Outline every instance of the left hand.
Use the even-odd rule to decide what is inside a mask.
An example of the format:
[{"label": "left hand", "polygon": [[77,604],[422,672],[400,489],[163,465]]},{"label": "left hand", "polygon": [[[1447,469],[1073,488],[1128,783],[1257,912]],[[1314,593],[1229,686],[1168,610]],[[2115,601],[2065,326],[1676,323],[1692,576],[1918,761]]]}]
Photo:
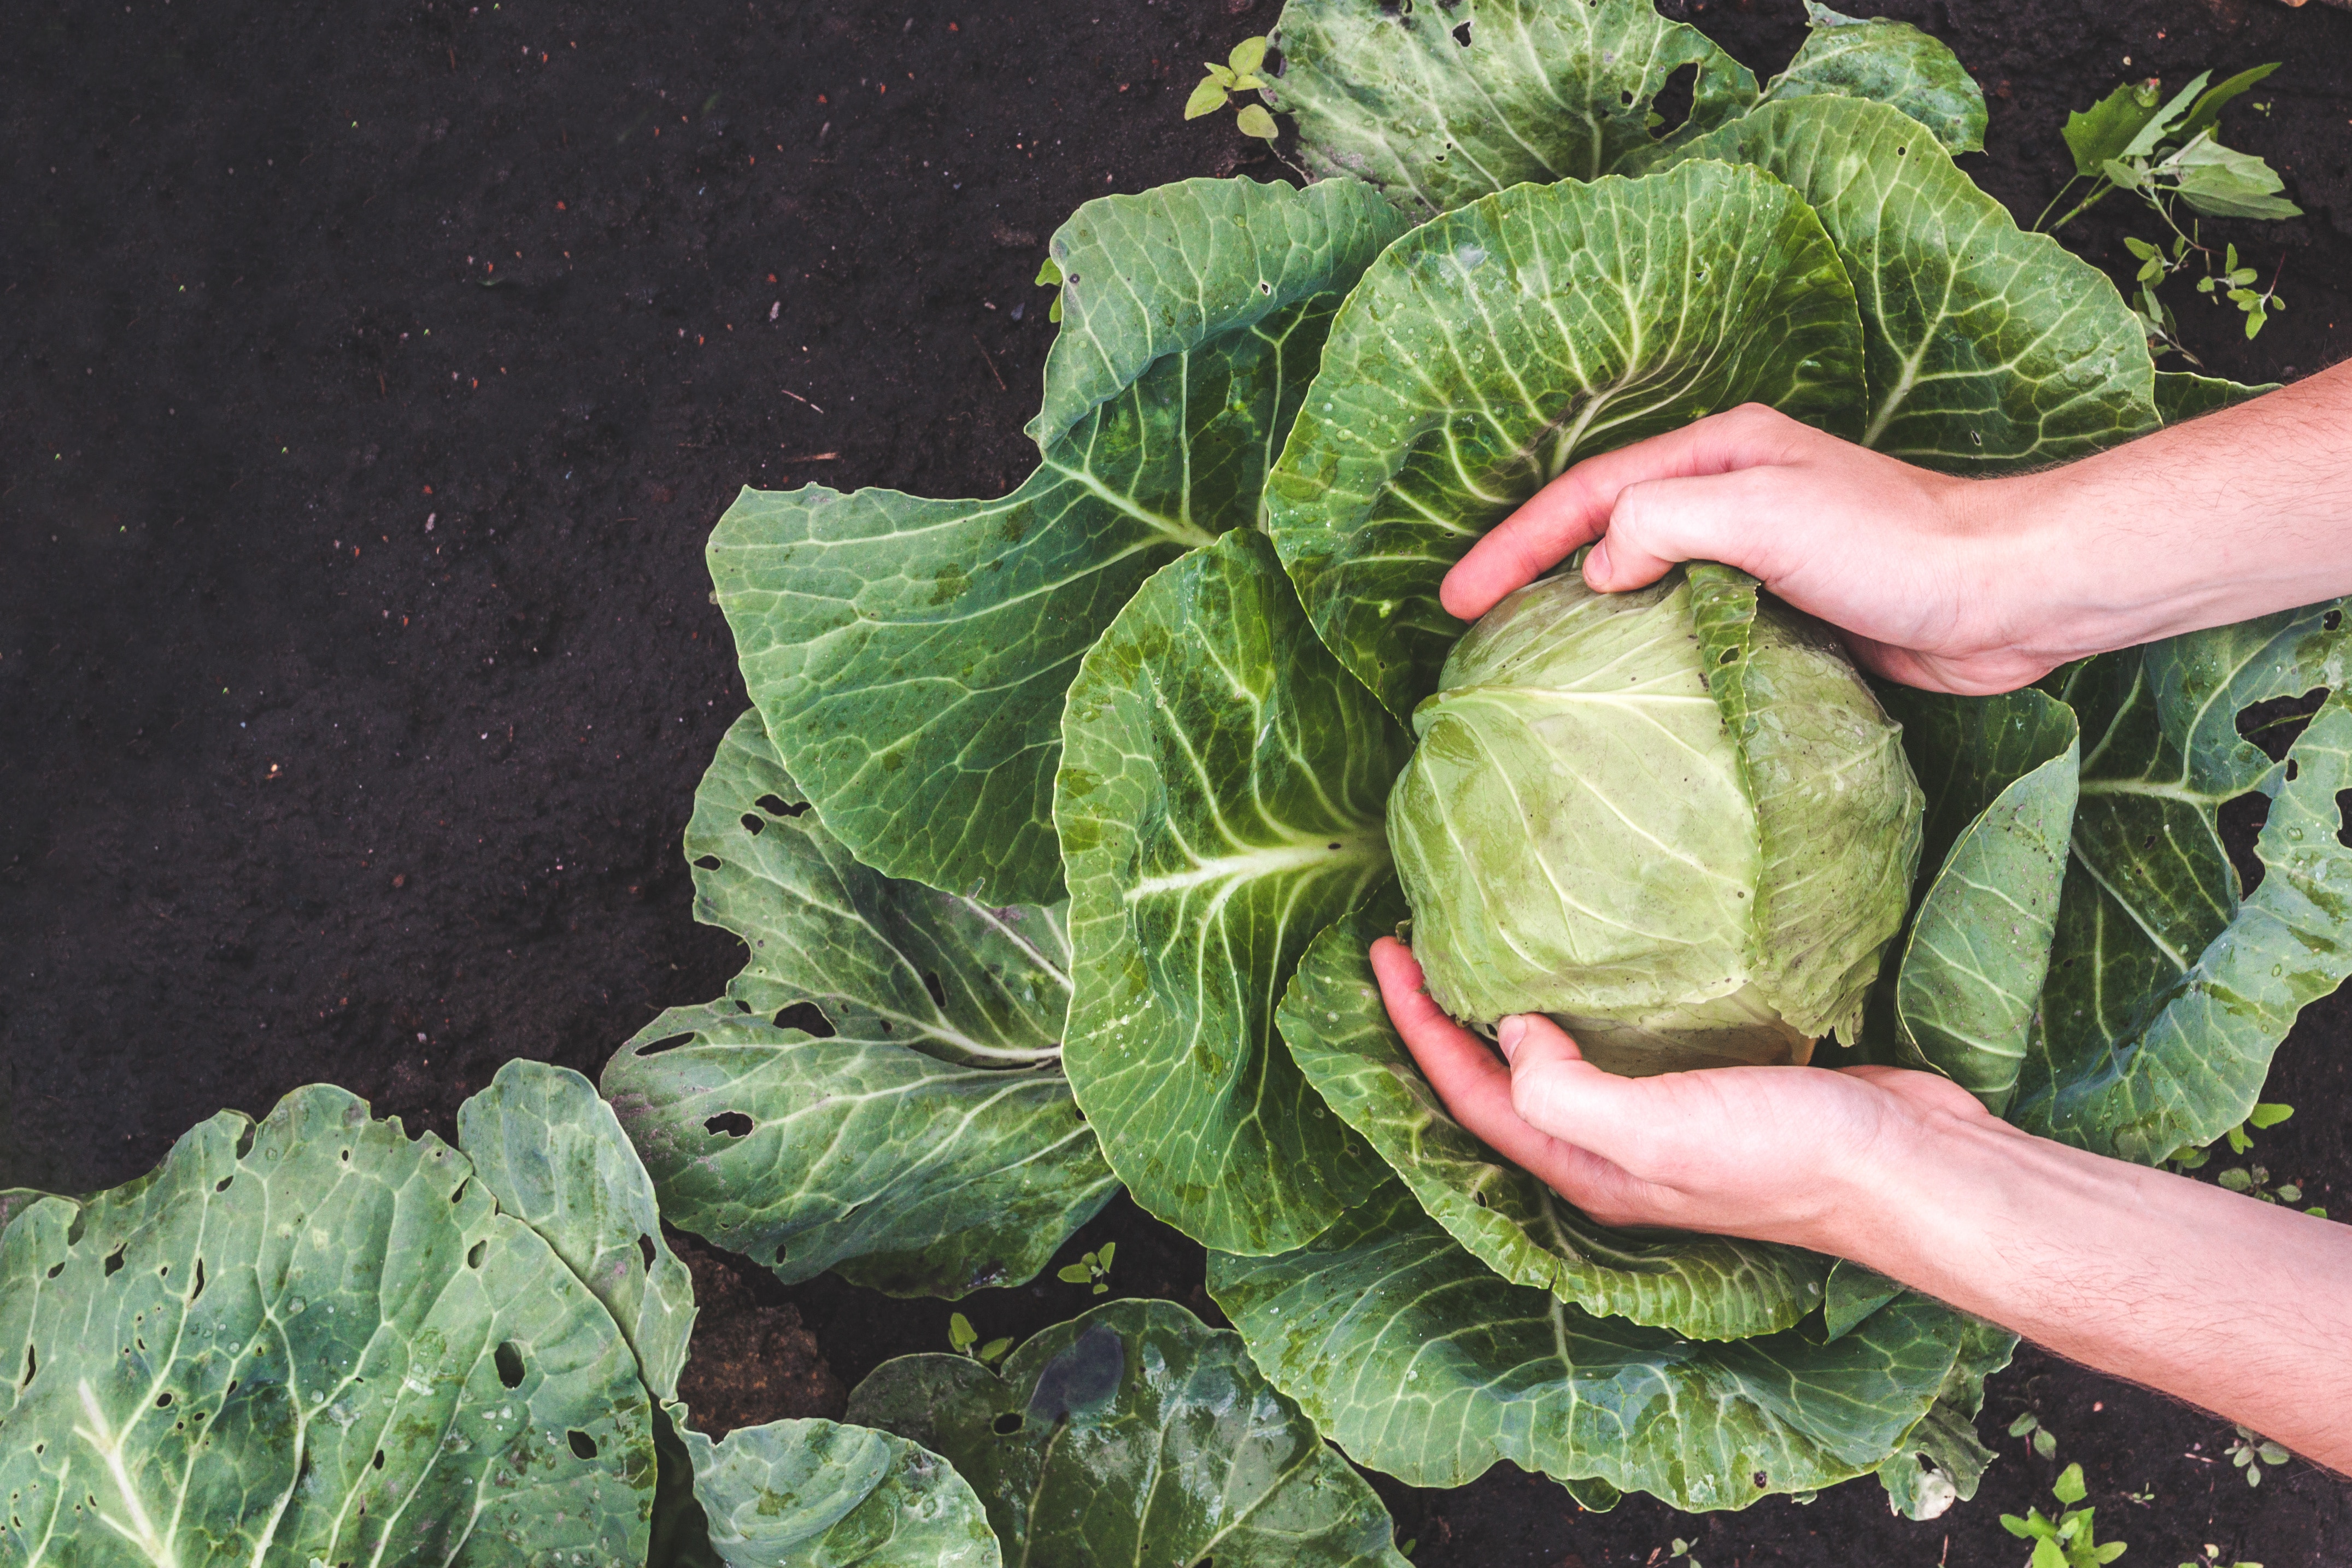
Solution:
[{"label": "left hand", "polygon": [[1498,1030],[1503,1057],[1445,1015],[1423,988],[1423,973],[1409,946],[1384,937],[1371,947],[1371,959],[1390,1017],[1433,1086],[1461,1124],[1594,1218],[1608,1225],[1668,1227],[1785,1242],[1843,1255],[1837,1220],[1869,1208],[1861,1202],[1938,1122],[1995,1123],[1973,1095],[1932,1073],[1872,1066],[1835,1070],[1783,1066],[1721,1068],[1635,1079],[1611,1074],[1584,1061],[1573,1040],[1541,1014],[1506,1019]]}]

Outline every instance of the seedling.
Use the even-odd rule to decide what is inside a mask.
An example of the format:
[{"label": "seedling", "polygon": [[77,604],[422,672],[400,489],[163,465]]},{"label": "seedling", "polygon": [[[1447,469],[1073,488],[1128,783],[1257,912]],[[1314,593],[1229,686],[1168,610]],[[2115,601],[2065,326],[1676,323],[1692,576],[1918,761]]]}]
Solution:
[{"label": "seedling", "polygon": [[1104,1294],[1109,1291],[1108,1281],[1115,1249],[1115,1242],[1107,1242],[1098,1249],[1086,1252],[1078,1262],[1066,1265],[1057,1270],[1057,1278],[1066,1282],[1079,1284],[1092,1283],[1092,1294]]},{"label": "seedling", "polygon": [[950,1326],[950,1344],[955,1353],[970,1357],[985,1364],[993,1365],[1006,1354],[1013,1343],[1010,1336],[999,1337],[980,1345],[977,1332],[964,1313],[951,1312]]},{"label": "seedling", "polygon": [[2272,313],[2285,308],[2278,297],[2276,273],[2268,287],[2257,290],[2258,271],[2240,265],[2233,245],[2219,255],[2204,243],[2195,217],[2183,229],[2178,208],[2210,216],[2276,219],[2299,215],[2301,209],[2279,194],[2284,182],[2261,158],[2224,147],[2215,137],[2222,107],[2277,69],[2276,62],[2249,69],[2209,89],[2210,71],[2166,100],[2156,79],[2122,85],[2091,109],[2071,114],[2063,131],[2076,169],[2033,225],[2037,229],[2079,181],[2090,180],[2089,193],[2048,228],[2057,229],[2117,189],[2137,193],[2173,233],[2169,244],[2127,237],[2125,244],[2140,265],[2134,307],[2156,355],[2177,350],[2192,363],[2200,362],[2179,341],[2177,319],[2156,292],[2166,280],[2198,261],[2204,268],[2196,288],[2218,303],[2225,298],[2242,312],[2247,338],[2254,338]]},{"label": "seedling", "polygon": [[1675,1537],[1667,1547],[1654,1548],[1645,1561],[1644,1568],[1702,1568],[1699,1561],[1689,1554],[1696,1542]]},{"label": "seedling", "polygon": [[[2218,1184],[2230,1190],[2254,1197],[2264,1202],[2292,1206],[2299,1206],[2304,1194],[2298,1183],[2287,1182],[2272,1186],[2270,1172],[2263,1165],[2255,1164],[2249,1166],[2225,1168],[2217,1178]],[[2304,1207],[2303,1212],[2320,1218],[2326,1218],[2325,1206]]]},{"label": "seedling", "polygon": [[2071,1462],[2053,1484],[2053,1495],[2063,1510],[2055,1520],[2045,1517],[2039,1509],[2031,1509],[2024,1519],[2008,1513],[2000,1516],[2000,1523],[2013,1535],[2035,1542],[2026,1568],[2097,1568],[2124,1554],[2126,1542],[2097,1543],[2094,1532],[2094,1509],[2073,1507],[2087,1495],[2080,1464]]},{"label": "seedling", "polygon": [[2221,1562],[2220,1550],[2215,1544],[2206,1543],[2200,1557],[2181,1563],[2178,1568],[2264,1568],[2261,1563],[2243,1560],[2235,1561],[2225,1564]]},{"label": "seedling", "polygon": [[[1185,104],[1184,116],[1188,120],[1213,113],[1224,108],[1237,94],[1262,90],[1268,85],[1258,74],[1268,47],[1268,37],[1261,36],[1244,39],[1230,51],[1227,63],[1203,62],[1206,76],[1198,83]],[[1237,110],[1236,125],[1243,134],[1273,142],[1279,132],[1274,119],[1262,103],[1249,101]]]},{"label": "seedling", "polygon": [[2291,1457],[2284,1448],[2255,1433],[2242,1425],[2235,1427],[2236,1437],[2227,1451],[2233,1466],[2242,1470],[2250,1487],[2260,1486],[2264,1464],[2273,1467],[2284,1466]]},{"label": "seedling", "polygon": [[2054,1435],[2040,1423],[2036,1416],[2029,1411],[2018,1416],[2007,1429],[2011,1437],[2028,1437],[2033,1452],[2044,1459],[2053,1458],[2057,1444]]}]

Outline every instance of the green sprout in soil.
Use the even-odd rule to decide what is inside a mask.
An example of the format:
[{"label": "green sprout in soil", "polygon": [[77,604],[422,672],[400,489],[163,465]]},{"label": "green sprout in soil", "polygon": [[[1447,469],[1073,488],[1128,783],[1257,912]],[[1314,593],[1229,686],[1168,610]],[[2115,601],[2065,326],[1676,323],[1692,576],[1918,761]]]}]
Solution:
[{"label": "green sprout in soil", "polygon": [[1108,1281],[1115,1249],[1115,1242],[1106,1242],[1099,1249],[1086,1252],[1079,1261],[1063,1267],[1057,1272],[1057,1278],[1065,1282],[1078,1284],[1091,1284],[1093,1294],[1101,1295],[1109,1291]]},{"label": "green sprout in soil", "polygon": [[2216,139],[2221,109],[2278,68],[2276,61],[2239,73],[2210,88],[2206,71],[2167,100],[2155,79],[2123,85],[2086,110],[2071,113],[2063,131],[2075,170],[2033,225],[2037,230],[2081,181],[2090,181],[2088,192],[2048,229],[2056,230],[2118,189],[2137,193],[2172,233],[2169,241],[2126,237],[2126,247],[2140,264],[2133,305],[2155,355],[2177,351],[2192,363],[2202,363],[2179,341],[2177,318],[2158,291],[2167,280],[2197,264],[2204,269],[2196,289],[2218,303],[2225,298],[2242,312],[2246,338],[2253,339],[2273,312],[2282,310],[2275,269],[2269,287],[2258,289],[2259,270],[2241,265],[2233,244],[2218,252],[2204,243],[2195,216],[2182,227],[2180,207],[2206,216],[2278,219],[2300,215],[2301,208],[2279,194],[2284,181],[2261,157],[2229,149]]},{"label": "green sprout in soil", "polygon": [[[1238,94],[1261,90],[1268,85],[1258,74],[1268,48],[1268,37],[1260,36],[1244,39],[1232,48],[1227,63],[1203,62],[1206,74],[1185,102],[1184,117],[1189,120],[1219,111]],[[1272,142],[1277,137],[1277,127],[1270,112],[1260,102],[1246,102],[1237,110],[1236,126],[1245,135]]]},{"label": "green sprout in soil", "polygon": [[2018,1416],[2007,1429],[2011,1437],[2027,1437],[2034,1453],[2044,1459],[2053,1458],[2057,1446],[2056,1438],[2051,1431],[2041,1424],[2037,1416],[2030,1411]]},{"label": "green sprout in soil", "polygon": [[1001,1336],[981,1345],[977,1332],[964,1313],[957,1312],[951,1314],[950,1322],[950,1341],[954,1352],[990,1365],[998,1363],[1013,1346],[1011,1336]]},{"label": "green sprout in soil", "polygon": [[2227,1450],[2231,1464],[2243,1471],[2249,1487],[2258,1487],[2261,1481],[2264,1466],[2279,1467],[2286,1463],[2291,1456],[2284,1447],[2260,1436],[2242,1425],[2235,1426],[2236,1437]]},{"label": "green sprout in soil", "polygon": [[2087,1495],[2080,1463],[2070,1463],[2053,1485],[2053,1495],[2063,1510],[2054,1520],[2044,1516],[2039,1509],[2030,1509],[2027,1517],[2001,1514],[2000,1522],[2013,1535],[2035,1542],[2026,1568],[2098,1568],[2122,1555],[2126,1550],[2126,1542],[2097,1543],[2094,1534],[2094,1509],[2074,1507]]},{"label": "green sprout in soil", "polygon": [[2219,1547],[2211,1543],[2205,1543],[2201,1555],[2195,1559],[2182,1562],[2178,1568],[2264,1568],[2261,1563],[2239,1559],[2227,1563],[2222,1563]]},{"label": "green sprout in soil", "polygon": [[[2245,1166],[2234,1166],[2222,1170],[2216,1178],[2222,1187],[2276,1204],[2300,1206],[2305,1193],[2297,1183],[2286,1182],[2273,1186],[2269,1170],[2260,1163]],[[2253,1132],[2266,1130],[2289,1119],[2294,1113],[2291,1104],[2264,1103],[2256,1104],[2245,1121],[2227,1130],[2216,1143],[2226,1141],[2232,1153],[2243,1155],[2253,1146]],[[2210,1162],[2212,1145],[2179,1150],[2168,1161],[2177,1171],[2199,1170]],[[2305,1206],[2303,1212],[2324,1218],[2328,1211],[2321,1205]]]}]

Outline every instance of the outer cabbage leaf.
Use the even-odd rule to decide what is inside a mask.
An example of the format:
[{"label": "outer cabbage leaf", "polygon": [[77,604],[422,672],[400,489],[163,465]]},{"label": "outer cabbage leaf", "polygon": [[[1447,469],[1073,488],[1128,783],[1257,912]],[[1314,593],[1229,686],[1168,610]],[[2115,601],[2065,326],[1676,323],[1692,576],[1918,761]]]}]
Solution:
[{"label": "outer cabbage leaf", "polygon": [[1997,1456],[1979,1440],[1974,1422],[1982,1406],[1984,1379],[2009,1364],[2018,1341],[2017,1336],[1981,1321],[1964,1317],[1960,1350],[1934,1406],[1906,1437],[1904,1446],[1877,1472],[1893,1511],[1918,1521],[1941,1516],[1954,1501],[1973,1499],[1983,1473]]},{"label": "outer cabbage leaf", "polygon": [[718,1442],[685,1426],[683,1406],[673,1406],[693,1467],[695,1493],[709,1521],[709,1547],[726,1568],[1000,1568],[1002,1552],[980,1500],[950,1463],[916,1443],[869,1427],[820,1419],[789,1419],[735,1430]]},{"label": "outer cabbage leaf", "polygon": [[685,847],[696,868],[698,917],[742,936],[752,956],[721,1002],[665,1012],[607,1063],[601,1085],[651,1175],[667,1218],[771,1267],[788,1283],[828,1270],[888,1293],[948,1295],[1031,1278],[1117,1188],[1055,1062],[1068,992],[1069,946],[1058,909],[998,908],[877,874],[851,857],[805,807],[752,712],[730,728],[701,784]]},{"label": "outer cabbage leaf", "polygon": [[1043,1331],[1013,1352],[999,1375],[971,1357],[927,1354],[885,1362],[851,1394],[848,1418],[898,1433],[947,1458],[973,1486],[1011,1559],[1034,1568],[1089,1568],[1108,1563],[1216,1563],[1219,1568],[1406,1568],[1391,1543],[1392,1523],[1371,1488],[1325,1445],[1313,1422],[1258,1373],[1237,1334],[1210,1329],[1172,1301],[1122,1300]]},{"label": "outer cabbage leaf", "polygon": [[1422,1207],[1460,1244],[1508,1282],[1545,1290],[1592,1314],[1667,1327],[1696,1340],[1740,1339],[1790,1327],[1820,1302],[1829,1260],[1796,1249],[1718,1237],[1614,1231],[1585,1217],[1531,1175],[1501,1157],[1457,1123],[1423,1076],[1388,1019],[1367,954],[1371,941],[1393,931],[1406,910],[1392,887],[1317,937],[1285,993],[1278,1015],[1283,1037],[1308,1082],[1402,1177]]},{"label": "outer cabbage leaf", "polygon": [[584,1564],[641,1564],[655,1481],[649,1406],[631,1350],[612,1318],[538,1234],[498,1207],[464,1156],[429,1134],[413,1142],[345,1091],[317,1084],[288,1094],[261,1124],[226,1111],[181,1136],[155,1172],[79,1206],[48,1199],[21,1213],[0,1237],[0,1341],[15,1356],[0,1389],[0,1559],[17,1564],[435,1564],[539,1563],[554,1552]]},{"label": "outer cabbage leaf", "polygon": [[1743,785],[1753,804],[1762,861],[1753,914],[1758,988],[1781,1019],[1802,1034],[1854,1040],[1882,952],[1899,929],[1920,852],[1922,795],[1900,744],[1901,727],[1886,719],[1832,630],[1776,601],[1759,601],[1756,579],[1734,569],[1702,561],[1687,568],[1704,678],[1737,747]]},{"label": "outer cabbage leaf", "polygon": [[1574,462],[1743,402],[1763,402],[1842,435],[1862,434],[1862,333],[1843,266],[1811,211],[1783,184],[1755,171],[1694,162],[1651,178],[1516,188],[1443,216],[1397,241],[1367,273],[1333,325],[1320,370],[1268,486],[1270,531],[1324,641],[1400,716],[1434,687],[1444,655],[1462,629],[1436,601],[1442,576],[1486,530]]},{"label": "outer cabbage leaf", "polygon": [[1988,115],[1981,89],[1946,44],[1908,24],[1886,18],[1856,18],[1806,0],[1811,28],[1788,68],[1768,84],[1763,96],[1768,102],[1819,95],[1857,98],[1886,104],[1926,126],[1947,150],[1955,154],[1981,151]]},{"label": "outer cabbage leaf", "polygon": [[[2244,622],[2085,661],[2045,683],[2077,711],[2084,731],[2081,793],[2048,977],[2011,1119],[2036,1133],[2152,1165],[2186,1145],[2208,1143],[2251,1112],[2274,1050],[2304,1004],[2332,992],[2352,968],[2352,859],[2341,792],[2352,787],[2352,636],[2343,626],[2351,600]],[[2240,737],[2235,720],[2251,705],[2326,687],[2330,693],[2279,763]],[[2264,872],[2257,888],[2243,897],[2215,826],[2218,807],[2250,790],[2268,797],[2268,813],[2254,849]]]},{"label": "outer cabbage leaf", "polygon": [[641,1375],[656,1401],[673,1400],[696,1313],[690,1274],[664,1239],[654,1186],[610,1108],[586,1078],[569,1069],[518,1059],[503,1064],[488,1087],[462,1103],[458,1116],[459,1146],[504,1210],[531,1227],[612,1314],[638,1359]]},{"label": "outer cabbage leaf", "polygon": [[1685,1511],[1738,1509],[1773,1493],[1811,1490],[1878,1469],[1929,1410],[1953,1365],[1965,1332],[1961,1315],[1913,1296],[1887,1306],[1837,1343],[1822,1344],[1801,1330],[1724,1343],[1688,1342],[1669,1331],[1588,1315],[1545,1291],[1507,1282],[1457,1246],[1400,1185],[1389,1183],[1300,1251],[1263,1260],[1212,1253],[1208,1286],[1271,1381],[1297,1402],[1359,1463],[1424,1487],[1464,1485],[1501,1458],[1564,1479],[1598,1476],[1618,1490],[1648,1491]]},{"label": "outer cabbage leaf", "polygon": [[1525,182],[1593,179],[1654,152],[1652,102],[1677,70],[1696,67],[1692,111],[1665,144],[1685,141],[1747,110],[1758,97],[1754,76],[1694,27],[1662,18],[1649,0],[1472,0],[1466,5],[1379,5],[1370,0],[1289,0],[1272,36],[1285,64],[1265,96],[1297,122],[1300,157],[1316,174],[1366,181],[1418,219]]},{"label": "outer cabbage leaf", "polygon": [[1906,748],[1929,789],[1921,894],[1889,968],[1895,977],[1893,1011],[1901,1047],[1974,1093],[1996,1114],[2005,1109],[2016,1084],[2046,975],[2079,785],[2078,725],[2071,708],[2032,688],[1989,698],[1952,697],[1885,685],[1880,694],[1902,726]]},{"label": "outer cabbage leaf", "polygon": [[1828,1340],[1839,1339],[1905,1290],[1905,1286],[1850,1260],[1839,1260],[1832,1265],[1826,1282],[1823,1304],[1823,1333]]},{"label": "outer cabbage leaf", "polygon": [[2164,424],[2176,424],[2219,409],[2231,406],[2278,389],[2282,383],[2250,385],[2190,372],[2159,371],[2155,373],[2155,403]]},{"label": "outer cabbage leaf", "polygon": [[1864,444],[1929,467],[1968,472],[2050,464],[2085,455],[2155,427],[2152,369],[2139,323],[2108,278],[2045,235],[2020,231],[2004,208],[1976,187],[1916,121],[1895,109],[1854,99],[1815,97],[1767,104],[1680,150],[1680,156],[1756,164],[1793,186],[1819,214],[1851,274],[1864,330],[1870,405]]},{"label": "outer cabbage leaf", "polygon": [[1284,1250],[1316,1234],[1377,1177],[1381,1166],[1309,1089],[1276,1032],[1275,1006],[1307,942],[1391,873],[1383,821],[1386,789],[1409,752],[1405,735],[1317,642],[1265,538],[1243,529],[1156,575],[1088,654],[1070,694],[1055,814],[1071,872],[1075,988],[1066,1046],[1070,1082],[1111,1164],[1144,1207],[1206,1244],[1242,1253]]},{"label": "outer cabbage leaf", "polygon": [[[1346,289],[1406,224],[1362,183],[1343,180],[1300,191],[1284,183],[1198,178],[1084,204],[1049,239],[1050,275],[1058,275],[1063,324],[1045,361],[1044,403],[1027,431],[1044,450],[1167,357],[1196,350],[1220,336],[1243,333],[1316,296]],[[1282,430],[1269,423],[1259,473],[1279,449]]]},{"label": "outer cabbage leaf", "polygon": [[708,559],[752,700],[827,825],[856,856],[885,873],[1004,904],[1058,899],[1063,881],[1049,815],[1062,703],[1079,658],[1151,570],[1229,528],[1258,520],[1264,476],[1286,433],[1340,298],[1399,222],[1360,190],[1197,180],[1086,204],[1052,241],[1076,267],[1070,332],[1088,338],[1091,353],[1064,352],[1049,380],[1044,462],[1013,494],[996,500],[929,501],[889,490],[744,492],[713,532]]}]

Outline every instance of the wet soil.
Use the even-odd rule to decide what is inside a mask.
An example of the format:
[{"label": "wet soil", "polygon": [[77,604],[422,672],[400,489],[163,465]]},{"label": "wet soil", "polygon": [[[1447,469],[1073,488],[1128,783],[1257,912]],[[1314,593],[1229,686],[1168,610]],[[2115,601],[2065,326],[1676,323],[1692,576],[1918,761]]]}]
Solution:
[{"label": "wet soil", "polygon": [[[745,699],[700,559],[703,538],[739,485],[885,485],[933,495],[1001,494],[1034,461],[1022,433],[1051,331],[1032,279],[1045,235],[1081,200],[1197,173],[1283,174],[1222,120],[1180,120],[1197,61],[1271,24],[1275,0],[1032,0],[1013,8],[688,0],[637,13],[555,0],[360,4],[328,15],[232,0],[110,3],[14,16],[0,64],[0,1182],[86,1191],[138,1175],[196,1119],[328,1079],[446,1136],[459,1102],[517,1054],[588,1071],[660,1008],[714,996],[740,959],[733,938],[693,924],[677,841],[701,768]],[[1555,1568],[1659,1562],[1676,1535],[1706,1564],[1998,1563],[2023,1556],[1995,1517],[2042,1501],[2058,1463],[2084,1462],[2102,1529],[2149,1565],[2219,1552],[2293,1568],[2352,1560],[2352,1490],[2297,1461],[2250,1490],[2226,1460],[2227,1424],[2028,1352],[1994,1385],[1982,1430],[2003,1452],[1978,1500],[1927,1526],[1890,1519],[1874,1485],[1694,1521],[1638,1499],[1602,1517],[1507,1469],[1451,1494],[1381,1485],[1420,1563]],[[1990,92],[1990,147],[1971,171],[2024,218],[2042,208],[2063,172],[2060,122],[2120,78],[2286,62],[2226,123],[2232,142],[2270,158],[2310,215],[2231,232],[2290,307],[2257,339],[2178,284],[2184,337],[2217,374],[2292,380],[2352,350],[2352,15],[2263,0],[1865,5],[1919,22],[1949,41]],[[947,1303],[892,1301],[824,1279],[796,1287],[688,1240],[704,1312],[687,1390],[705,1426],[828,1412],[881,1359],[946,1345]],[[2352,1006],[2312,1008],[2280,1054],[2269,1096],[2299,1107],[2257,1152],[2320,1200],[2352,1204]],[[1117,1291],[1171,1296],[1211,1318],[1199,1249],[1119,1200],[1069,1248],[1118,1239]],[[1786,60],[1803,27],[1796,0],[1668,5],[1766,72]],[[1032,1332],[1095,1299],[1046,1276],[960,1303],[985,1336]],[[2116,198],[2064,237],[2121,278],[2135,214]],[[2029,1408],[2060,1438],[2054,1464],[2001,1433]]]}]

